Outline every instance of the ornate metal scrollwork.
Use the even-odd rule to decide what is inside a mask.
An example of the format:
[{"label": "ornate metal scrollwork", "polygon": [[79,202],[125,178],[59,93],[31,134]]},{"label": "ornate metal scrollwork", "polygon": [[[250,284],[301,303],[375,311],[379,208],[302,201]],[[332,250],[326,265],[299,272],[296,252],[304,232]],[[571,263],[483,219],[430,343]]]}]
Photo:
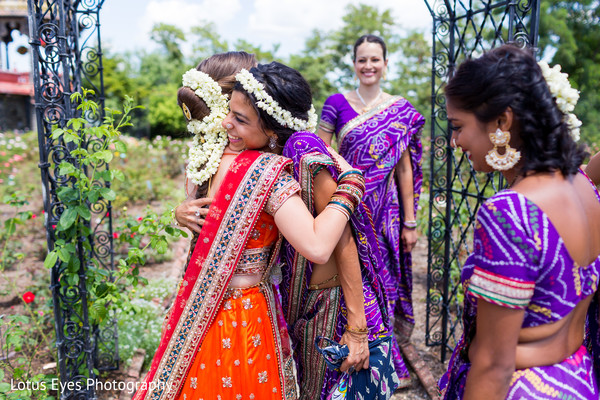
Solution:
[{"label": "ornate metal scrollwork", "polygon": [[[52,130],[57,127],[64,128],[69,119],[81,116],[71,102],[70,95],[84,87],[94,89],[99,109],[104,110],[104,92],[102,74],[102,55],[99,28],[99,12],[104,0],[28,0],[30,19],[30,43],[32,47],[33,65],[32,75],[34,81],[40,160],[48,245],[49,251],[53,249],[55,241],[61,238],[55,229],[64,210],[57,193],[60,188],[73,186],[72,180],[61,174],[58,165],[64,161],[74,163],[76,159],[70,155],[74,147],[51,137]],[[59,370],[62,388],[71,382],[70,389],[60,393],[61,399],[96,399],[94,389],[85,384],[88,378],[95,378],[94,369],[105,370],[118,368],[116,325],[113,318],[106,326],[90,326],[87,307],[88,293],[85,286],[86,270],[94,258],[96,264],[108,270],[113,269],[113,258],[111,230],[110,202],[101,200],[88,206],[94,217],[90,226],[93,233],[88,237],[79,238],[78,248],[79,252],[77,279],[67,279],[66,269],[55,265],[51,272],[51,287],[54,305]],[[82,116],[91,124],[99,123],[104,118],[102,113]],[[83,146],[94,148],[102,144],[90,138]],[[105,169],[107,165],[103,164],[95,167]]]},{"label": "ornate metal scrollwork", "polygon": [[441,346],[441,360],[445,361],[447,350],[452,350],[461,331],[461,301],[460,270],[470,250],[473,224],[477,210],[481,203],[503,185],[500,175],[475,173],[469,161],[462,153],[452,151],[449,142],[451,135],[447,125],[443,89],[444,85],[458,64],[468,57],[474,57],[502,43],[510,41],[526,46],[535,46],[537,42],[539,14],[539,0],[516,0],[469,2],[458,0],[425,0],[433,19],[432,92],[431,134],[428,269],[428,284],[426,342],[428,346]]}]

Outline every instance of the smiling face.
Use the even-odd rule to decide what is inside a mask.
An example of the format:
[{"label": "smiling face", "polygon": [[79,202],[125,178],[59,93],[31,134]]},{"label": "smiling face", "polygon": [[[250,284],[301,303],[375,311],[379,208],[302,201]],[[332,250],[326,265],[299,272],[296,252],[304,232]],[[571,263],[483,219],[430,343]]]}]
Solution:
[{"label": "smiling face", "polygon": [[[230,102],[230,111],[226,118],[223,120],[222,124],[227,130],[230,150],[239,151],[246,149],[263,149],[267,147],[270,137],[276,137],[275,133],[271,130],[265,129],[261,126],[258,114],[244,94],[238,91],[233,91]],[[230,123],[231,129],[226,128]]]},{"label": "smiling face", "polygon": [[356,57],[354,63],[355,72],[361,84],[368,86],[379,83],[380,80],[387,65],[387,60],[384,59],[383,50],[382,46],[378,43],[369,42],[365,41],[356,48]]},{"label": "smiling face", "polygon": [[491,172],[495,170],[485,162],[485,155],[494,147],[489,138],[489,133],[496,131],[498,124],[495,120],[487,124],[481,122],[476,118],[475,114],[455,107],[451,101],[448,101],[446,107],[448,121],[451,125],[452,133],[451,143],[462,149],[467,155],[476,171],[487,172]]}]

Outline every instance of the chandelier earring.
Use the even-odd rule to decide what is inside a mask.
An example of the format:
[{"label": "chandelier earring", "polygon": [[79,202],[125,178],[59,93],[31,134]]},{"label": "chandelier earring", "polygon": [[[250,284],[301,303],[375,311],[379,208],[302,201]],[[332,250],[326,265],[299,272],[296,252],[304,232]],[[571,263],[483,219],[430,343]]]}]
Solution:
[{"label": "chandelier earring", "polygon": [[271,136],[269,139],[269,143],[268,145],[271,150],[273,150],[275,149],[277,144],[276,142],[276,138]]},{"label": "chandelier earring", "polygon": [[[487,164],[496,170],[503,171],[513,168],[521,158],[520,152],[509,146],[510,136],[510,131],[502,131],[499,127],[496,131],[489,134],[490,140],[494,146],[494,148],[488,152],[485,158]],[[498,149],[502,147],[505,149],[504,154],[499,154]]]}]

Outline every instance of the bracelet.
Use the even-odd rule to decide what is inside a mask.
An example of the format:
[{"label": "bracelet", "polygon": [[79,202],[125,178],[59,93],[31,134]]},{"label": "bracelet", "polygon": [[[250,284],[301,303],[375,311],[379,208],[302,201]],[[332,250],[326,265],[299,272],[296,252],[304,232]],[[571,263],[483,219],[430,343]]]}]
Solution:
[{"label": "bracelet", "polygon": [[342,213],[346,218],[347,222],[349,220],[351,215],[351,211],[348,207],[344,205],[334,201],[330,201],[326,207],[325,208],[325,209],[330,208]]},{"label": "bracelet", "polygon": [[345,329],[346,331],[351,333],[364,335],[368,335],[369,331],[369,329],[367,328],[360,328],[352,327],[348,325],[346,325]]},{"label": "bracelet", "polygon": [[405,221],[403,222],[403,226],[408,229],[416,229],[417,225],[417,221],[415,220],[411,220],[413,221]]},{"label": "bracelet", "polygon": [[362,176],[362,172],[360,170],[356,169],[351,169],[341,173],[338,177],[338,183],[339,183],[345,178],[348,176],[353,175],[358,175]]}]

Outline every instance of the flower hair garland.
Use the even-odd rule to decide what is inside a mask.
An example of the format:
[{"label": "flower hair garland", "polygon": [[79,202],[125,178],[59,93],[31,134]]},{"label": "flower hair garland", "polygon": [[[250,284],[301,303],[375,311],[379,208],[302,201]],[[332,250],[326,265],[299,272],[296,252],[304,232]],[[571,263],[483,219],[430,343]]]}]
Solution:
[{"label": "flower hair garland", "polygon": [[242,69],[236,76],[236,80],[241,83],[244,89],[249,93],[253,94],[257,101],[255,104],[278,122],[281,126],[297,131],[309,131],[314,133],[316,129],[318,117],[312,104],[308,114],[308,121],[298,118],[293,117],[291,112],[282,108],[266,91],[263,85],[246,69]]},{"label": "flower hair garland", "polygon": [[182,104],[183,111],[189,121],[187,127],[188,131],[195,135],[189,150],[189,162],[186,169],[187,176],[195,185],[200,185],[207,181],[217,170],[227,143],[227,132],[221,125],[228,112],[228,98],[222,93],[220,85],[207,74],[192,68],[184,74],[182,80],[183,86],[188,87],[193,90],[198,97],[204,101],[210,110],[210,114],[205,117],[200,121],[191,117],[191,113],[186,105]]},{"label": "flower hair garland", "polygon": [[571,87],[570,83],[568,79],[568,74],[561,72],[561,66],[557,64],[550,68],[548,64],[544,61],[539,61],[538,64],[542,71],[543,76],[549,88],[551,93],[556,99],[557,106],[565,115],[565,121],[570,129],[570,134],[575,141],[578,141],[580,137],[580,127],[582,123],[573,112],[579,98],[579,91]]}]

